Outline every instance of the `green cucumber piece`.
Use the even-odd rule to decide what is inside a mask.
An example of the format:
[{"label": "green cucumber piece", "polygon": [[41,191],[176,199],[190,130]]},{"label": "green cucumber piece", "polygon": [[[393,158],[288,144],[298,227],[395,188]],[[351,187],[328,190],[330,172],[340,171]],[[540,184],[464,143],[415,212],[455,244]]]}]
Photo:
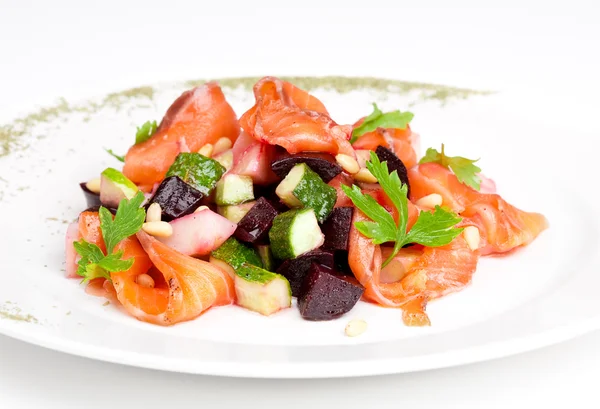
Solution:
[{"label": "green cucumber piece", "polygon": [[177,176],[190,185],[204,194],[208,195],[222,177],[226,170],[220,163],[215,160],[206,157],[198,153],[183,152],[178,155],[166,174],[166,177]]},{"label": "green cucumber piece", "polygon": [[274,271],[275,269],[273,257],[271,250],[269,245],[258,245],[257,248],[258,253],[262,261],[263,267],[265,269],[269,271]]},{"label": "green cucumber piece", "polygon": [[317,219],[321,223],[327,218],[333,209],[337,199],[336,189],[328,185],[305,163],[299,163],[294,166],[276,189],[276,193],[281,200],[288,206],[292,208],[300,208],[302,207],[314,209]]},{"label": "green cucumber piece", "polygon": [[209,262],[214,265],[222,269],[223,270],[233,279],[235,278],[235,271],[231,265],[230,265],[226,262],[222,260],[215,258],[211,255],[209,258]]},{"label": "green cucumber piece", "polygon": [[227,174],[216,184],[216,202],[218,206],[229,205],[236,205],[253,200],[254,199],[253,186],[253,182],[251,177],[242,175]]},{"label": "green cucumber piece", "polygon": [[225,241],[222,245],[211,253],[212,258],[224,261],[236,270],[243,264],[248,264],[262,267],[262,262],[259,255],[255,249],[247,246],[236,239],[232,237]]},{"label": "green cucumber piece", "polygon": [[290,285],[287,279],[281,275],[277,274],[249,264],[245,264],[236,270],[235,283],[235,288],[238,305],[255,312],[268,316],[282,309],[291,307],[291,302],[292,298]]},{"label": "green cucumber piece", "polygon": [[136,185],[119,171],[113,168],[106,168],[101,174],[100,200],[103,205],[110,207],[117,208],[122,199],[127,199],[129,200],[135,196],[139,189]]},{"label": "green cucumber piece", "polygon": [[230,221],[234,223],[238,223],[249,211],[253,207],[256,202],[252,201],[238,205],[220,206],[217,207],[217,213],[226,218]]},{"label": "green cucumber piece", "polygon": [[272,228],[269,232],[272,254],[279,259],[292,259],[302,254],[320,247],[324,241],[324,236],[320,229],[318,222],[313,209],[309,208],[305,209],[297,209],[288,211],[275,217]]}]

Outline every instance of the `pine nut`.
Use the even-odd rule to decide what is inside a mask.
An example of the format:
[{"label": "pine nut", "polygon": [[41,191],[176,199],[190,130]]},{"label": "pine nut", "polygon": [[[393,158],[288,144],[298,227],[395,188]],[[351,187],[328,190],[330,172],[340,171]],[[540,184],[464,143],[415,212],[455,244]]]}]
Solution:
[{"label": "pine nut", "polygon": [[210,207],[202,205],[204,206],[199,206],[194,212],[194,213],[198,213],[204,210],[209,209],[209,208]]},{"label": "pine nut", "polygon": [[87,189],[94,193],[100,193],[101,183],[101,179],[99,178],[94,178],[87,182],[86,185]]},{"label": "pine nut", "polygon": [[479,229],[475,226],[466,226],[463,231],[463,235],[467,244],[472,251],[476,251],[479,247],[480,241],[480,234]]},{"label": "pine nut", "polygon": [[198,153],[204,156],[209,158],[212,156],[214,148],[212,144],[208,143],[207,143],[198,150]]},{"label": "pine nut", "polygon": [[173,233],[172,227],[169,223],[162,221],[155,221],[151,222],[147,222],[143,224],[142,229],[147,233],[153,236],[160,237],[170,237]]},{"label": "pine nut", "polygon": [[155,202],[150,205],[147,210],[146,217],[146,222],[157,222],[161,221],[162,214],[162,210],[160,204]]},{"label": "pine nut", "polygon": [[137,284],[143,287],[150,288],[154,288],[155,284],[154,280],[150,275],[146,274],[141,274],[137,276],[136,281]]},{"label": "pine nut", "polygon": [[366,331],[367,327],[367,322],[363,320],[359,319],[353,319],[347,324],[345,328],[345,332],[346,336],[350,337],[354,337],[358,336],[362,334]]},{"label": "pine nut", "polygon": [[342,154],[338,154],[335,158],[337,163],[341,166],[343,170],[350,174],[356,174],[360,169],[358,162],[352,157],[348,155]]},{"label": "pine nut", "polygon": [[226,137],[222,137],[214,144],[213,155],[216,155],[225,151],[232,148],[232,142],[230,139]]},{"label": "pine nut", "polygon": [[443,200],[442,196],[436,193],[431,194],[423,197],[416,201],[415,204],[420,207],[429,209],[433,209],[437,206],[441,206],[443,202]]},{"label": "pine nut", "polygon": [[376,183],[378,182],[374,175],[368,170],[368,169],[364,168],[358,171],[354,176],[355,180],[359,182],[370,183]]}]

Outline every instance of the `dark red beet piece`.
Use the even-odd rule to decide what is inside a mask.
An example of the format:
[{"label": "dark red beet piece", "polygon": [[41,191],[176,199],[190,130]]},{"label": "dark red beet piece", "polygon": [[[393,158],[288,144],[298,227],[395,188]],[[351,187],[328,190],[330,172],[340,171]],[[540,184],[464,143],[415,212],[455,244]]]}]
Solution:
[{"label": "dark red beet piece", "polygon": [[334,253],[334,267],[338,273],[347,276],[354,277],[354,276],[350,267],[348,259],[349,255],[348,251],[339,250]]},{"label": "dark red beet piece", "polygon": [[334,264],[334,257],[332,252],[318,250],[314,250],[301,255],[294,259],[287,260],[282,263],[276,272],[287,278],[290,283],[292,295],[297,297],[303,282],[310,269],[312,263],[314,263],[328,267],[333,268]]},{"label": "dark red beet piece", "polygon": [[364,292],[364,288],[354,280],[348,280],[334,274],[334,270],[328,268],[317,264],[312,264],[309,273],[302,285],[298,299],[298,306],[301,316],[307,320],[319,321],[330,320],[337,318],[351,310],[359,300]]},{"label": "dark red beet piece", "polygon": [[306,163],[314,172],[318,174],[325,183],[327,183],[336,176],[342,172],[342,168],[335,160],[333,156],[325,153],[311,152],[304,152],[293,155],[285,152],[271,163],[271,168],[276,175],[283,179],[294,166],[299,163]]},{"label": "dark red beet piece", "polygon": [[270,203],[277,211],[282,212],[287,211],[289,208],[283,203],[282,203],[280,199],[275,192],[278,184],[272,184],[274,185],[264,186],[255,185],[254,188],[255,197],[263,197],[269,201]]},{"label": "dark red beet piece", "polygon": [[268,235],[269,230],[272,226],[273,220],[278,214],[278,212],[268,200],[261,196],[256,202],[249,211],[239,222],[236,230],[234,234],[236,238],[242,241],[250,243],[264,242]]},{"label": "dark red beet piece", "polygon": [[380,145],[377,148],[375,152],[381,162],[387,162],[388,169],[390,173],[396,170],[398,174],[399,178],[402,183],[407,185],[408,193],[407,197],[410,197],[410,185],[407,172],[407,169],[403,162],[390,150]]},{"label": "dark red beet piece", "polygon": [[82,190],[84,194],[86,201],[88,207],[90,208],[101,205],[100,197],[98,193],[93,192],[87,188],[85,181],[84,183],[80,183],[80,187]]},{"label": "dark red beet piece", "polygon": [[348,250],[348,243],[354,207],[339,207],[333,209],[333,211],[323,224],[322,229],[325,237],[324,248],[330,250]]},{"label": "dark red beet piece", "polygon": [[161,207],[163,220],[168,221],[193,213],[200,205],[203,197],[203,193],[192,187],[177,176],[172,176],[163,180],[156,191],[154,195],[149,201],[147,206],[153,203],[159,203]]}]

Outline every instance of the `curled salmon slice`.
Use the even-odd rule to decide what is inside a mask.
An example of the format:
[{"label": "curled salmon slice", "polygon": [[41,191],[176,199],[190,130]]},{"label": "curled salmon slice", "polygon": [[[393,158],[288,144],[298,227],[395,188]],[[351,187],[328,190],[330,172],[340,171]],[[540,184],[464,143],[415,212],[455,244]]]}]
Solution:
[{"label": "curled salmon slice", "polygon": [[234,141],[238,138],[240,129],[236,115],[232,108],[227,102],[223,93],[217,83],[211,82],[204,85],[185,92],[173,103],[166,113],[155,134],[145,142],[134,145],[130,148],[125,158],[123,173],[130,179],[137,184],[149,186],[161,181],[178,154],[182,152],[196,152],[207,143],[215,143],[220,137],[226,137]]},{"label": "curled salmon slice", "polygon": [[[462,236],[458,236],[453,242],[446,246],[433,248],[424,247],[420,256],[415,258],[414,250],[399,253],[395,258],[407,268],[399,282],[384,283],[381,278],[382,252],[381,246],[373,244],[371,239],[364,236],[354,227],[354,223],[369,219],[357,209],[354,213],[349,243],[349,264],[354,275],[365,288],[364,297],[368,300],[383,306],[400,308],[404,310],[403,317],[406,325],[429,325],[429,320],[425,312],[425,307],[428,301],[462,289],[470,283],[472,275],[475,271],[479,255],[470,249]],[[406,263],[401,261],[402,257],[407,257]]]},{"label": "curled salmon slice", "polygon": [[[385,128],[378,128],[374,131],[363,134],[353,143],[353,148],[375,151],[379,145],[387,148],[396,154],[402,161],[407,168],[411,168],[417,164],[417,154],[419,150],[420,138],[418,134],[414,133],[408,125],[405,129]],[[362,119],[353,126],[354,129],[362,123]]]},{"label": "curled salmon slice", "polygon": [[461,226],[475,225],[480,230],[481,242],[479,250],[482,255],[507,252],[530,243],[543,231],[549,226],[547,220],[542,214],[523,211],[510,204],[497,194],[481,193],[459,182],[457,178],[450,170],[436,163],[425,163],[408,170],[408,174],[411,184],[411,195],[413,200],[417,200],[422,197],[434,193],[440,194],[443,199],[443,206],[449,207],[463,218]]},{"label": "curled salmon slice", "polygon": [[316,98],[294,86],[274,77],[266,77],[255,83],[254,92],[256,103],[252,108],[242,115],[240,122],[243,129],[256,139],[262,142],[283,147],[291,154],[307,151],[327,152],[335,155],[339,153],[355,156],[354,150],[349,142],[352,127],[339,125],[331,119],[322,103]]},{"label": "curled salmon slice", "polygon": [[[136,237],[131,237],[121,242],[116,249],[124,251],[123,259],[134,258],[134,264],[129,271],[110,274],[119,300],[129,313],[140,320],[160,325],[170,325],[196,318],[210,307],[234,303],[235,292],[232,280],[226,272],[207,262],[184,255],[172,249],[141,230]],[[154,288],[143,287],[136,283],[136,277],[143,273],[151,275],[156,283]]]}]

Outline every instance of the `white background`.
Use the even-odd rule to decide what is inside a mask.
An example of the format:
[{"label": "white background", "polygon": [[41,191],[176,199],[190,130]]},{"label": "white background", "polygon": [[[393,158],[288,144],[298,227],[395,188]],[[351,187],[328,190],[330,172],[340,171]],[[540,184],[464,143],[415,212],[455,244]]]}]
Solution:
[{"label": "white background", "polygon": [[[562,127],[575,126],[582,128],[597,120],[600,90],[600,13],[595,1],[544,2],[526,1],[479,2],[449,1],[365,1],[357,2],[295,1],[288,7],[284,1],[209,2],[195,1],[124,1],[0,0],[0,122],[56,100],[58,96],[74,99],[159,81],[234,75],[293,74],[334,74],[379,76],[497,90],[521,88],[541,94],[547,119]],[[394,407],[475,408],[538,407],[559,404],[586,408],[600,406],[597,390],[600,377],[600,332],[561,345],[510,358],[465,367],[404,375],[345,380],[291,381],[238,380],[160,373],[91,361],[37,348],[0,336],[0,408],[91,408],[174,407],[185,404],[208,408],[337,407],[383,408]]]}]

